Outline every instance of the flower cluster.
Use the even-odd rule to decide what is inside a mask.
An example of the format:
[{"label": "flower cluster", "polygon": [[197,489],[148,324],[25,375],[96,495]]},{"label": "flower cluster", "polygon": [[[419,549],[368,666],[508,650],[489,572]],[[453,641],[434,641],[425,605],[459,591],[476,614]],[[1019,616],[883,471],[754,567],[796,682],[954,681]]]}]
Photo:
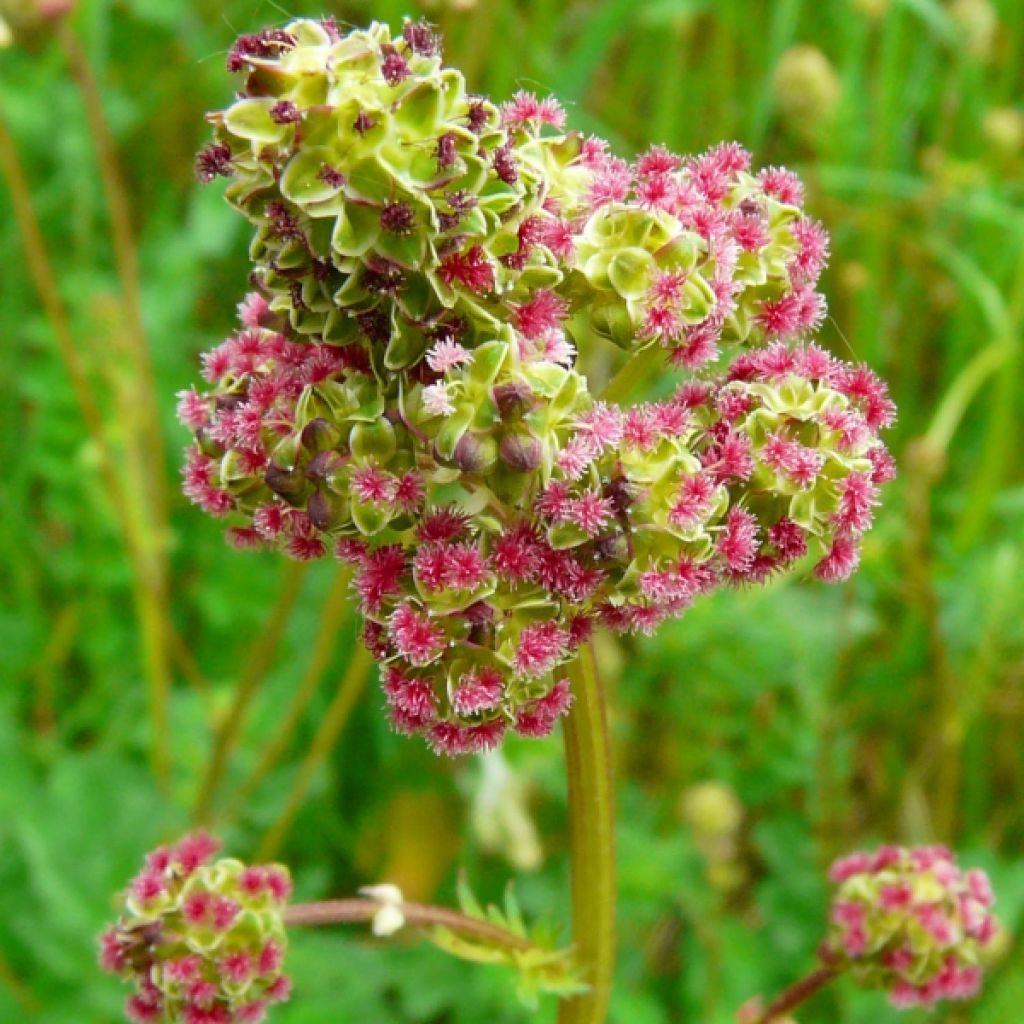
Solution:
[{"label": "flower cluster", "polygon": [[268,1005],[288,999],[291,982],[282,972],[285,938],[281,914],[292,887],[287,869],[277,865],[247,866],[235,859],[212,860],[220,845],[206,834],[195,834],[168,848],[159,848],[147,856],[144,867],[125,891],[123,916],[101,937],[100,963],[104,969],[134,983],[136,990],[125,1005],[128,1018],[138,1024],[161,1021],[189,1024],[253,1024],[263,1020]]},{"label": "flower cluster", "polygon": [[[353,564],[368,646],[379,661],[391,723],[451,755],[491,749],[508,730],[542,737],[572,703],[564,668],[596,624],[646,633],[715,585],[760,581],[796,563],[830,581],[849,576],[891,461],[878,436],[895,414],[881,381],[809,343],[825,306],[814,285],[828,254],[823,228],[802,213],[799,180],[781,169],[751,172],[749,155],[732,143],[687,160],[656,147],[631,164],[612,156],[602,141],[566,132],[558,103],[522,92],[500,107],[467,92],[462,75],[441,65],[438,41],[428,26],[408,21],[399,37],[380,24],[342,35],[332,21],[302,21],[238,40],[227,63],[242,78],[237,102],[211,117],[216,139],[198,156],[200,178],[227,177],[227,197],[254,226],[252,291],[239,306],[240,329],[204,357],[205,389],[181,394],[180,417],[195,433],[185,472],[185,493],[206,511],[230,520],[229,536],[238,546],[278,546],[301,560],[332,555]],[[660,347],[687,376],[670,398],[625,409],[595,399],[579,364],[601,337],[628,350]]]},{"label": "flower cluster", "polygon": [[939,1000],[971,998],[977,992],[982,978],[981,953],[997,934],[998,925],[991,911],[993,896],[987,875],[979,869],[962,871],[947,848],[932,846],[912,848],[884,847],[873,853],[857,853],[838,860],[832,868],[831,878],[838,886],[832,905],[830,932],[821,952],[826,963],[849,969],[855,980],[866,986],[886,989],[894,1006],[932,1005]]}]

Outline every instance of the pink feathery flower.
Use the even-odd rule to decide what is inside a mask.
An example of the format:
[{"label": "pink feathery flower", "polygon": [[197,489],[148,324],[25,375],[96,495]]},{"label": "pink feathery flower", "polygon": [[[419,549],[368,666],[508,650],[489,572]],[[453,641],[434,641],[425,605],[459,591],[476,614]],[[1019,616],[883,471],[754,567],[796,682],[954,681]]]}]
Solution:
[{"label": "pink feathery flower", "polygon": [[635,166],[635,174],[640,178],[672,173],[680,168],[682,164],[682,158],[661,146],[653,145],[637,159]]},{"label": "pink feathery flower", "polygon": [[811,283],[817,280],[828,261],[829,251],[829,237],[822,224],[804,216],[798,220],[790,228],[797,242],[798,250],[791,263],[791,270],[796,280]]},{"label": "pink feathery flower", "polygon": [[403,588],[403,577],[408,568],[406,557],[399,545],[387,545],[367,555],[354,584],[361,597],[364,610],[371,614],[377,614],[381,611],[384,601],[401,593]]},{"label": "pink feathery flower", "polygon": [[441,653],[445,644],[445,634],[442,627],[427,616],[416,612],[410,603],[404,602],[397,607],[388,620],[388,631],[398,653],[412,664],[419,666],[427,664],[437,658]]},{"label": "pink feathery flower", "polygon": [[513,320],[517,328],[526,338],[534,340],[553,330],[558,330],[569,306],[565,300],[548,289],[541,289],[533,293],[531,300],[513,309]]},{"label": "pink feathery flower", "polygon": [[554,97],[547,97],[542,100],[531,93],[524,91],[519,91],[506,103],[500,107],[502,123],[507,126],[515,126],[530,122],[549,125],[557,129],[564,128],[566,118],[565,111]]},{"label": "pink feathery flower", "polygon": [[459,285],[479,295],[494,289],[494,270],[482,247],[478,245],[471,247],[466,253],[455,253],[442,260],[439,271],[442,280],[450,287]]},{"label": "pink feathery flower", "polygon": [[454,710],[461,715],[473,715],[481,712],[494,710],[501,705],[504,689],[500,674],[492,668],[485,667],[473,672],[464,674],[453,693],[452,702]]},{"label": "pink feathery flower", "polygon": [[395,481],[392,475],[372,465],[354,468],[351,473],[350,480],[354,495],[360,502],[375,503],[386,503],[393,500],[395,492]]},{"label": "pink feathery flower", "polygon": [[802,183],[796,174],[784,168],[775,168],[769,167],[761,171],[758,176],[758,182],[765,193],[782,203],[795,206],[801,206],[804,199],[804,191]]},{"label": "pink feathery flower", "polygon": [[237,309],[240,320],[244,326],[254,329],[261,327],[270,310],[266,298],[258,292],[253,291],[248,293],[238,305]]},{"label": "pink feathery flower", "polygon": [[681,478],[675,501],[669,514],[669,521],[674,525],[683,529],[693,528],[708,514],[717,485],[709,474],[703,472]]},{"label": "pink feathery flower", "polygon": [[430,416],[446,416],[455,412],[455,406],[451,399],[447,385],[443,382],[438,382],[424,388],[422,394],[423,407]]},{"label": "pink feathery flower", "polygon": [[835,537],[827,554],[817,565],[814,571],[816,576],[820,579],[827,582],[838,582],[848,579],[857,567],[860,557],[859,543],[855,538],[847,534],[842,534]]},{"label": "pink feathery flower", "polygon": [[207,400],[198,395],[192,387],[178,392],[177,417],[182,424],[192,430],[197,430],[206,425],[210,416],[210,412]]},{"label": "pink feathery flower", "polygon": [[512,665],[517,675],[532,678],[543,676],[553,668],[562,658],[567,646],[568,636],[567,631],[552,620],[527,626],[522,632],[512,658]]},{"label": "pink feathery flower", "polygon": [[734,505],[727,514],[725,525],[717,540],[716,550],[732,571],[741,572],[749,568],[757,552],[759,531],[757,518],[748,510]]},{"label": "pink feathery flower", "polygon": [[537,538],[529,526],[518,526],[500,535],[494,540],[490,555],[490,565],[496,573],[514,583],[530,582],[536,575],[540,561]]},{"label": "pink feathery flower", "polygon": [[614,517],[610,501],[596,492],[587,490],[583,492],[579,497],[570,501],[567,506],[564,515],[566,521],[574,523],[586,534],[591,537],[597,537],[602,530]]},{"label": "pink feathery flower", "polygon": [[473,357],[469,351],[450,337],[446,337],[434,345],[427,353],[426,360],[431,369],[438,373],[445,373],[451,369],[470,363]]},{"label": "pink feathery flower", "polygon": [[587,191],[587,198],[592,209],[597,209],[610,203],[626,201],[632,186],[632,171],[627,161],[614,157],[606,156],[592,165],[593,176]]}]

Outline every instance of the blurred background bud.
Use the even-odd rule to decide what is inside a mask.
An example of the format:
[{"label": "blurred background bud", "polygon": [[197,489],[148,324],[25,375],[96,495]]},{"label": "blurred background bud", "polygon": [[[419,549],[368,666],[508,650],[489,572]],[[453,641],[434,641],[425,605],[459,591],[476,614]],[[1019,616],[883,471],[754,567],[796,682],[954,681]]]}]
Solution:
[{"label": "blurred background bud", "polygon": [[1024,147],[1024,113],[1013,107],[997,107],[991,109],[986,113],[982,122],[982,133],[985,140],[998,154],[1005,156],[1017,156]]},{"label": "blurred background bud", "polygon": [[989,0],[954,0],[949,6],[949,13],[954,22],[958,37],[967,53],[981,60],[987,60],[992,56],[999,27],[998,15]]},{"label": "blurred background bud", "polygon": [[684,793],[682,800],[682,815],[696,836],[717,839],[735,834],[742,822],[743,810],[738,798],[728,786],[718,781],[711,780],[694,785]]},{"label": "blurred background bud", "polygon": [[11,45],[15,41],[26,41],[31,42],[50,28],[60,19],[72,13],[77,0],[0,0],[0,47]]},{"label": "blurred background bud", "polygon": [[742,887],[748,879],[748,871],[740,855],[739,840],[744,814],[742,805],[735,793],[728,785],[714,779],[694,785],[683,794],[680,807],[681,816],[689,828],[695,847],[705,860],[705,876],[708,883],[715,891],[725,894],[733,892]]},{"label": "blurred background bud", "polygon": [[499,750],[494,750],[480,757],[480,772],[472,797],[470,816],[471,827],[481,850],[501,856],[518,871],[534,871],[543,863],[543,852],[537,830],[528,808],[528,788],[521,776],[517,774]]},{"label": "blurred background bud", "polygon": [[773,90],[780,114],[789,129],[798,136],[812,139],[828,127],[841,98],[841,85],[833,66],[821,50],[811,45],[797,45],[784,52],[773,74]]},{"label": "blurred background bud", "polygon": [[891,4],[891,0],[851,0],[851,6],[859,13],[872,20],[881,20],[889,12]]}]

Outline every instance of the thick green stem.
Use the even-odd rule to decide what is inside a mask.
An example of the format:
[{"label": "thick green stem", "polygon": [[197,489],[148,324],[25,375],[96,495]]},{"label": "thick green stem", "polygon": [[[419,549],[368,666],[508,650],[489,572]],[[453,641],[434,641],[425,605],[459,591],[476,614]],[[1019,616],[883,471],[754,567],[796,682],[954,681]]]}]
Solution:
[{"label": "thick green stem", "polygon": [[606,1020],[613,978],[615,954],[615,915],[616,905],[614,792],[612,763],[605,704],[592,649],[588,644],[569,668],[574,697],[573,707],[564,721],[563,732],[567,763],[572,881],[572,930],[577,959],[589,988],[586,993],[565,999],[559,1007],[558,1024],[602,1024]]}]

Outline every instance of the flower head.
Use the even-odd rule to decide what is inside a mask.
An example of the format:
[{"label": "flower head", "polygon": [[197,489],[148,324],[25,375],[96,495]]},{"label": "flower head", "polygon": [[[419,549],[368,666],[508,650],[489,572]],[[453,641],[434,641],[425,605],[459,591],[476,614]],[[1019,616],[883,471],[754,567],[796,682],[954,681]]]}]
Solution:
[{"label": "flower head", "polygon": [[931,1006],[941,1000],[967,999],[976,994],[982,981],[984,951],[999,930],[992,911],[993,895],[987,876],[980,869],[962,871],[951,852],[940,845],[914,848],[884,847],[872,853],[854,853],[835,862],[830,874],[837,887],[832,904],[830,930],[821,954],[827,964],[848,968],[856,981],[867,987],[885,988],[896,1007]]},{"label": "flower head", "polygon": [[[252,289],[239,307],[240,328],[203,357],[204,387],[180,394],[179,416],[194,435],[184,474],[187,497],[226,522],[229,539],[239,548],[274,547],[299,560],[334,555],[353,564],[365,643],[379,662],[388,718],[398,732],[420,734],[438,753],[463,754],[493,748],[508,731],[545,736],[572,702],[564,670],[595,625],[648,634],[714,587],[760,583],[798,563],[822,581],[839,581],[852,572],[892,462],[879,437],[895,415],[884,385],[867,368],[844,363],[809,342],[826,308],[815,284],[828,256],[828,235],[804,210],[800,179],[782,168],[753,171],[748,151],[726,142],[690,158],[655,146],[631,164],[601,139],[563,133],[565,114],[556,101],[521,91],[501,107],[470,93],[460,73],[442,67],[439,41],[427,24],[407,22],[399,34],[378,23],[342,35],[336,22],[303,19],[239,39],[228,58],[241,86],[233,103],[209,116],[215,135],[198,165],[203,179],[226,178],[226,197],[252,226]],[[625,408],[597,400],[581,367],[602,338],[625,350],[664,349],[666,368],[682,377],[674,396]]]},{"label": "flower head", "polygon": [[287,869],[279,865],[248,866],[234,859],[213,860],[220,843],[202,832],[183,838],[177,845],[153,850],[125,893],[122,916],[100,938],[100,966],[132,983],[136,990],[126,1003],[126,1015],[130,1021],[207,1022],[238,1024],[261,1020],[267,1006],[287,999],[291,984],[282,969],[285,941],[282,912],[292,889]]}]

